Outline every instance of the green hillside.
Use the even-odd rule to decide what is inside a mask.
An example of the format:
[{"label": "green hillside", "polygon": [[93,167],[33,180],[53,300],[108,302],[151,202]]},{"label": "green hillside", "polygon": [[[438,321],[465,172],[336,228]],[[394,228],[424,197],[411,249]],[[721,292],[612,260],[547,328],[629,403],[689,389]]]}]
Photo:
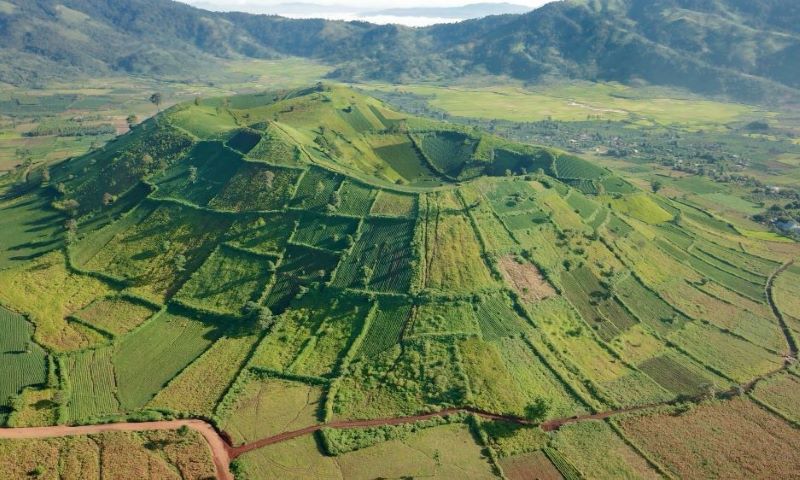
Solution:
[{"label": "green hillside", "polygon": [[[22,178],[2,177],[0,265],[0,318],[13,333],[0,355],[25,368],[0,368],[0,419],[21,426],[34,408],[24,401],[31,387],[52,392],[52,418],[65,424],[180,415],[209,418],[241,444],[322,421],[390,418],[464,407],[541,421],[716,395],[781,369],[800,331],[776,318],[770,302],[792,303],[789,286],[772,291],[772,277],[799,252],[795,243],[772,243],[743,236],[727,222],[684,204],[639,190],[607,169],[563,151],[511,142],[478,130],[405,115],[353,89],[321,84],[304,89],[198,100],[170,108],[101,148]],[[393,448],[432,453],[443,442],[463,442],[466,461],[442,450],[433,466],[417,474],[453,475],[461,465],[475,478],[492,477],[527,454],[570,478],[632,471],[655,476],[656,468],[633,449],[625,433],[642,434],[643,421],[577,423],[556,433],[455,416],[427,424],[354,430],[322,429],[318,439],[327,453],[342,455],[335,467],[306,438],[291,440],[292,455],[273,446],[245,454],[236,461],[241,478],[262,478],[276,459],[297,454],[316,469],[332,469],[358,478],[373,475],[374,458],[391,457]],[[616,445],[605,458],[586,458],[590,443]],[[412,465],[391,471],[409,474]],[[438,422],[459,424],[434,429]]]}]

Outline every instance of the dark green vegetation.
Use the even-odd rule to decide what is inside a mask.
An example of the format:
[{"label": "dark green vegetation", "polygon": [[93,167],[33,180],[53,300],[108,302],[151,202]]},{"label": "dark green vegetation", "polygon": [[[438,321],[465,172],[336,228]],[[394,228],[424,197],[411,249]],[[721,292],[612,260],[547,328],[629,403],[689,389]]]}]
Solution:
[{"label": "dark green vegetation", "polygon": [[[439,25],[421,29],[355,23],[298,20],[234,13],[210,13],[180,3],[157,0],[127,0],[122,3],[92,0],[6,0],[0,9],[0,24],[7,26],[0,44],[0,81],[16,84],[36,82],[58,75],[117,71],[151,75],[191,75],[216,62],[235,55],[261,59],[289,55],[319,59],[338,67],[333,75],[343,79],[366,78],[401,81],[424,78],[453,78],[480,71],[532,81],[561,77],[673,85],[705,93],[724,94],[756,100],[795,95],[800,85],[794,60],[800,50],[798,14],[794,0],[747,2],[740,0],[689,1],[618,0],[554,2],[528,14],[495,16],[449,25]],[[40,34],[33,36],[25,34],[35,27]],[[356,112],[352,121],[362,121]],[[77,28],[81,36],[70,35]]]},{"label": "dark green vegetation", "polygon": [[[0,305],[27,314],[34,329],[20,315],[8,315],[6,331],[16,332],[3,354],[27,365],[2,379],[2,392],[25,399],[23,386],[52,390],[52,421],[79,423],[176,415],[200,416],[231,427],[238,442],[327,421],[415,415],[460,406],[544,420],[653,404],[722,391],[777,370],[789,352],[786,336],[768,303],[767,281],[798,249],[745,236],[722,219],[682,203],[637,188],[608,169],[564,151],[522,144],[460,125],[441,123],[396,112],[383,103],[353,90],[334,86],[207,99],[170,108],[95,152],[50,166],[47,180],[35,167],[27,178],[6,177],[1,209],[26,208],[43,217],[31,232],[30,215],[11,216],[3,225],[15,240],[3,248]],[[558,432],[454,417],[445,421],[344,433],[324,431],[319,434],[329,453],[341,453],[344,470],[352,455],[377,455],[376,448],[429,452],[433,471],[448,466],[436,438],[460,438],[459,453],[478,451],[477,440],[488,456],[472,466],[476,479],[515,465],[514,459],[523,455],[570,478],[589,474],[601,461],[606,478],[622,471],[652,474],[652,467],[612,423],[580,423]],[[253,473],[281,456],[272,447],[245,455],[237,468]],[[330,468],[313,444],[308,452],[296,450],[314,468]],[[18,424],[30,417],[25,401],[5,401]],[[608,458],[591,458],[593,443],[613,446],[617,454]],[[37,227],[50,234],[52,243],[41,245]],[[8,249],[28,252],[27,258],[5,253]]]}]

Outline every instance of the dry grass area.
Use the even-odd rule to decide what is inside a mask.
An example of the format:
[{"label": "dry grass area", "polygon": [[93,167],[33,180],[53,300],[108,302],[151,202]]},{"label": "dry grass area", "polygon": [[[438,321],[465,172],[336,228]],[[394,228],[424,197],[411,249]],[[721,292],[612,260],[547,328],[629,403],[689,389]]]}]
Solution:
[{"label": "dry grass area", "polygon": [[99,479],[107,480],[118,479],[157,480],[204,480],[215,478],[215,472],[208,446],[198,433],[191,430],[184,433],[177,431],[161,431],[137,433],[109,432],[97,435],[44,439],[18,440],[0,440],[0,479],[24,479],[28,478],[70,480]]},{"label": "dry grass area", "polygon": [[543,276],[536,266],[527,262],[521,263],[514,256],[509,255],[502,257],[499,261],[499,266],[505,280],[526,302],[537,302],[556,295],[556,291],[554,289]]},{"label": "dry grass area", "polygon": [[629,418],[621,422],[621,426],[628,437],[647,452],[656,461],[680,478],[769,479],[782,479],[795,478],[800,469],[800,457],[796,448],[800,440],[800,431],[750,401],[743,399],[711,403],[696,407],[684,414],[662,414]]},{"label": "dry grass area", "polygon": [[529,453],[501,459],[499,463],[506,477],[510,480],[528,480],[532,479],[541,480],[564,480],[562,475],[542,451],[537,451]]}]

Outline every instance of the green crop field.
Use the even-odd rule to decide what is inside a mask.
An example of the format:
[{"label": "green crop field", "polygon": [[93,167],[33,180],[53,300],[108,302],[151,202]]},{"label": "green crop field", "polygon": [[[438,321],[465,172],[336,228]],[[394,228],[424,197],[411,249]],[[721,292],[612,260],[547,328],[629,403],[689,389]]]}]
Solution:
[{"label": "green crop field", "polygon": [[0,307],[0,324],[2,325],[4,334],[0,346],[0,408],[9,406],[11,397],[17,395],[25,387],[32,385],[43,384],[46,380],[46,352],[38,345],[32,342],[33,328],[25,318]]},{"label": "green crop field", "polygon": [[67,407],[68,419],[73,422],[79,422],[105,416],[109,416],[119,412],[120,404],[117,395],[117,383],[112,361],[113,349],[108,348],[83,351],[62,357],[61,360],[70,389],[70,397]]},{"label": "green crop field", "polygon": [[[758,145],[734,154],[700,141],[697,129],[755,112],[746,108],[704,113],[690,127],[669,124],[679,113],[666,103],[658,113],[625,96],[641,91],[609,86],[592,101],[566,86],[573,103],[558,113],[613,103],[623,113],[599,112],[576,123],[540,118],[526,102],[525,122],[450,117],[429,109],[447,95],[500,99],[498,91],[529,102],[532,91],[408,86],[380,90],[385,102],[343,85],[320,83],[309,87],[261,91],[254,87],[233,97],[199,96],[194,102],[169,106],[113,141],[58,164],[31,163],[0,178],[0,420],[12,426],[203,418],[238,446],[253,443],[231,466],[237,479],[274,478],[656,478],[668,472],[708,472],[694,456],[691,471],[664,444],[677,445],[662,424],[690,430],[685,417],[710,414],[718,424],[729,410],[776,422],[797,421],[796,367],[786,365],[800,331],[800,268],[790,263],[800,255],[796,242],[772,242],[749,215],[785,209],[764,182],[736,176],[751,166],[730,167],[734,158],[766,163]],[[173,458],[186,444],[182,441],[142,443],[155,459],[168,459],[176,471],[142,478],[208,478],[199,463]],[[239,87],[273,74],[248,69],[237,61]],[[63,112],[76,101],[54,98],[35,108]],[[694,164],[729,166],[700,181]],[[724,126],[729,133],[748,128],[749,117]],[[664,120],[649,137],[631,133]],[[757,414],[738,404],[751,401],[762,407]],[[417,116],[414,111],[449,119],[448,123]],[[654,162],[662,154],[691,160]],[[438,96],[421,98],[412,93],[419,88]],[[474,409],[485,416],[447,410]]]},{"label": "green crop field", "polygon": [[[175,376],[205,351],[214,342],[213,327],[196,320],[168,313],[164,313],[157,316],[143,326],[124,338],[113,355],[113,363],[117,378],[117,385],[120,404],[126,409],[134,409],[141,408]],[[149,365],[147,369],[139,368],[143,364]]]}]

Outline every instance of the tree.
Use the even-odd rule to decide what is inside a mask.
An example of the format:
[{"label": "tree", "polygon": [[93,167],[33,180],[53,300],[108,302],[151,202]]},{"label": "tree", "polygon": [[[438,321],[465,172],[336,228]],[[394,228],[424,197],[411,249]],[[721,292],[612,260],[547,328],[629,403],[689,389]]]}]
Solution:
[{"label": "tree", "polygon": [[114,201],[114,196],[108,192],[104,192],[102,199],[103,205],[107,206],[111,205]]},{"label": "tree", "polygon": [[264,179],[264,184],[267,190],[268,189],[272,189],[273,187],[275,177],[275,173],[271,171],[267,170],[265,174]]},{"label": "tree", "polygon": [[174,258],[174,264],[177,272],[184,272],[186,269],[186,265],[187,261],[186,257],[182,254],[179,255]]},{"label": "tree", "polygon": [[532,422],[538,422],[544,419],[548,412],[550,407],[548,403],[545,399],[538,397],[531,403],[525,407],[524,412],[526,419]]},{"label": "tree", "polygon": [[155,105],[160,113],[160,105],[162,102],[163,98],[161,93],[157,92],[155,92],[149,97],[149,101]]},{"label": "tree", "polygon": [[198,171],[197,167],[193,166],[189,166],[189,182],[193,184],[197,182],[198,178]]},{"label": "tree", "polygon": [[138,117],[134,114],[130,114],[126,119],[129,129],[133,129],[134,127],[138,122]]},{"label": "tree", "polygon": [[42,176],[41,178],[42,184],[47,184],[50,182],[51,178],[49,168],[44,168],[42,172]]},{"label": "tree", "polygon": [[657,193],[663,188],[663,183],[659,180],[657,180],[651,183],[652,192]]}]

